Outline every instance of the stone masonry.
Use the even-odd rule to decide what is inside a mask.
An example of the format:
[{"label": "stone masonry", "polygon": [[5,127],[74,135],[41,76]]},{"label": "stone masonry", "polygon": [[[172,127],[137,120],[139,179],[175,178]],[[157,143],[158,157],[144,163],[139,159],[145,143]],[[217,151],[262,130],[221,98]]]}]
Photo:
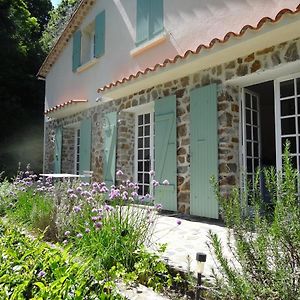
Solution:
[{"label": "stone masonry", "polygon": [[[53,171],[53,159],[54,145],[53,141],[54,129],[58,126],[64,126],[79,122],[84,118],[92,117],[92,132],[91,167],[97,180],[102,180],[103,168],[103,137],[102,122],[104,114],[113,111],[118,111],[117,168],[121,168],[129,178],[133,179],[134,145],[134,115],[123,110],[150,102],[169,95],[176,95],[177,101],[177,171],[178,193],[178,211],[189,214],[190,196],[190,158],[189,97],[190,91],[196,88],[214,83],[218,85],[218,96],[219,174],[220,187],[223,193],[229,192],[231,188],[239,183],[239,87],[226,84],[227,80],[248,75],[255,72],[268,70],[278,65],[299,60],[300,56],[300,38],[261,50],[243,57],[238,57],[234,60],[188,76],[170,81],[138,92],[132,95],[112,101],[101,103],[97,106],[72,116],[47,122],[46,131],[46,139],[44,163],[45,171]],[[62,153],[62,165],[64,170],[68,169],[67,164],[72,165],[71,145],[64,145],[65,149]],[[71,141],[71,137],[67,138],[70,134],[64,133],[66,140]]]}]

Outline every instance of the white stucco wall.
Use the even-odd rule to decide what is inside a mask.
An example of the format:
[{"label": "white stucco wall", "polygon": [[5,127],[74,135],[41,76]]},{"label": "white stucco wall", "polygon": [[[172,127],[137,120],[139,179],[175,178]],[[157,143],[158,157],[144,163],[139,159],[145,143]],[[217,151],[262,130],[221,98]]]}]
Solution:
[{"label": "white stucco wall", "polygon": [[136,0],[97,0],[95,4],[79,27],[84,28],[94,20],[96,15],[104,9],[106,13],[106,31],[105,54],[90,68],[79,73],[72,73],[72,39],[67,45],[46,77],[46,100],[45,105],[46,109],[72,99],[88,99],[90,105],[94,105],[97,95],[97,89],[107,84],[121,79],[146,68],[162,62],[167,58],[173,58],[178,54],[182,54],[189,49],[195,50],[199,44],[208,44],[214,38],[223,38],[228,31],[238,32],[246,24],[255,25],[265,16],[274,18],[279,11],[285,7],[294,10],[300,2],[296,0],[187,0],[164,0],[164,26],[169,38],[164,42],[134,57],[130,56],[130,51],[135,48]]}]

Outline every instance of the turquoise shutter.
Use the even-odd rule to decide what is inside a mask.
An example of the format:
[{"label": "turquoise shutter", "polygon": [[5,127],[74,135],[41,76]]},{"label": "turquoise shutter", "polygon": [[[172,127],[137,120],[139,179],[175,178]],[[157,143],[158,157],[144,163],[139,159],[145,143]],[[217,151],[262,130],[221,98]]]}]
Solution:
[{"label": "turquoise shutter", "polygon": [[150,6],[150,11],[149,34],[149,40],[161,33],[162,33],[163,29],[164,29],[163,22],[163,12],[164,14],[163,5],[163,0],[151,0],[150,2],[149,0]]},{"label": "turquoise shutter", "polygon": [[54,166],[54,173],[61,173],[61,161],[62,143],[62,127],[57,127],[55,133],[55,149]]},{"label": "turquoise shutter", "polygon": [[[160,182],[160,186],[155,188],[155,202],[162,204],[164,210],[177,211],[177,162],[176,139],[176,96],[169,96],[162,99],[155,101],[155,168],[156,180]],[[169,181],[170,185],[162,185],[162,183],[166,179]]]},{"label": "turquoise shutter", "polygon": [[74,73],[81,64],[81,31],[76,31],[73,36],[73,48],[72,65],[72,69]]},{"label": "turquoise shutter", "polygon": [[104,180],[107,185],[109,187],[115,183],[116,163],[116,153],[117,131],[117,112],[110,112],[112,113],[108,113],[105,115],[104,138]]},{"label": "turquoise shutter", "polygon": [[137,12],[136,33],[136,44],[137,46],[143,43],[149,39],[149,20],[150,2],[152,1],[146,0],[137,0]]},{"label": "turquoise shutter", "polygon": [[79,173],[82,174],[84,170],[85,171],[89,171],[91,167],[90,163],[91,155],[91,119],[85,119],[81,121],[80,128],[80,143],[79,164]]},{"label": "turquoise shutter", "polygon": [[103,11],[96,16],[95,25],[95,57],[99,57],[103,55],[104,55],[105,51],[105,11]]},{"label": "turquoise shutter", "polygon": [[217,105],[217,86],[215,84],[196,89],[191,92],[190,97],[191,127],[191,159],[190,163],[191,167],[191,191],[190,210],[191,214],[211,218],[218,219],[218,204],[212,185],[211,187],[210,179],[211,175],[218,179],[218,150]]}]

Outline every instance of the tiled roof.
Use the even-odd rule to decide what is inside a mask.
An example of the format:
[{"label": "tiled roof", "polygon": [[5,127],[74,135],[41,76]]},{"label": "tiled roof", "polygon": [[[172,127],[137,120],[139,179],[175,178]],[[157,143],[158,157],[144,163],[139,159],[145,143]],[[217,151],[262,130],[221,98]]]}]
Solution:
[{"label": "tiled roof", "polygon": [[66,108],[68,106],[80,103],[85,103],[89,100],[85,99],[73,99],[75,100],[70,100],[65,102],[61,104],[59,104],[51,108],[47,109],[44,113],[45,115],[49,115],[47,114],[54,112],[63,108]]},{"label": "tiled roof", "polygon": [[247,31],[252,30],[258,31],[260,29],[267,23],[276,23],[281,19],[283,15],[290,14],[292,15],[300,12],[300,6],[299,4],[295,10],[287,9],[287,8],[280,10],[274,19],[268,17],[264,17],[258,22],[256,26],[246,25],[238,32],[229,31],[222,39],[216,38],[212,39],[208,45],[201,44],[194,50],[188,50],[182,55],[177,55],[172,59],[166,59],[162,64],[157,64],[151,68],[149,67],[142,71],[138,71],[138,72],[129,76],[116,81],[117,82],[112,82],[98,89],[98,93],[103,92],[107,90],[132,80],[149,73],[154,72],[162,68],[164,68],[171,64],[175,64],[177,62],[186,58],[191,55],[199,54],[202,49],[208,49],[212,48],[216,44],[224,44],[230,39],[234,37],[242,37]]}]

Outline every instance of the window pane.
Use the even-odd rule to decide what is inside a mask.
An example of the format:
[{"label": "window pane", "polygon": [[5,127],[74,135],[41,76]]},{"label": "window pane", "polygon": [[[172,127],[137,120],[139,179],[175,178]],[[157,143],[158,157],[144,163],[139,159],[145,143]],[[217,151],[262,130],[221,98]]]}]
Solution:
[{"label": "window pane", "polygon": [[252,139],[251,126],[246,126],[246,139],[251,140]]},{"label": "window pane", "polygon": [[253,111],[252,113],[253,117],[253,125],[258,125],[258,118],[257,117],[258,113]]},{"label": "window pane", "polygon": [[148,126],[145,126],[145,133],[144,131],[145,136],[149,136],[150,134],[150,125],[146,125]]},{"label": "window pane", "polygon": [[138,162],[138,171],[142,171],[143,169],[143,162]]},{"label": "window pane", "polygon": [[251,110],[246,109],[246,122],[247,124],[251,124]]},{"label": "window pane", "polygon": [[254,148],[254,156],[257,157],[258,157],[259,151],[259,144],[257,143],[255,143],[253,144]]},{"label": "window pane", "polygon": [[248,173],[252,173],[253,172],[252,163],[252,159],[247,159],[247,171]]},{"label": "window pane", "polygon": [[252,143],[251,142],[247,142],[247,156],[252,156]]},{"label": "window pane", "polygon": [[138,182],[141,183],[143,182],[143,173],[138,173]]},{"label": "window pane", "polygon": [[294,156],[292,157],[291,158],[291,162],[294,169],[297,169],[297,158],[298,157]]},{"label": "window pane", "polygon": [[144,185],[144,194],[143,195],[147,194],[148,192],[149,194],[149,185]]},{"label": "window pane", "polygon": [[148,137],[146,137],[144,141],[145,141],[145,146],[144,144],[145,148],[151,147],[150,146],[150,138]]},{"label": "window pane", "polygon": [[148,113],[149,114],[145,114],[145,124],[149,124],[150,122],[150,114]]},{"label": "window pane", "polygon": [[149,184],[150,182],[149,173],[144,173],[144,183]]},{"label": "window pane", "polygon": [[286,118],[281,120],[281,129],[282,135],[291,134],[295,134],[295,118]]},{"label": "window pane", "polygon": [[258,141],[258,128],[257,127],[253,127],[253,139],[254,141]]},{"label": "window pane", "polygon": [[259,166],[259,160],[258,159],[254,159],[254,171],[256,172]]},{"label": "window pane", "polygon": [[297,89],[297,95],[300,95],[300,78],[298,78],[296,79]]},{"label": "window pane", "polygon": [[253,96],[252,99],[252,106],[254,107],[251,107],[255,110],[259,109],[258,108],[258,104],[257,106],[258,102],[258,98],[255,96]]},{"label": "window pane", "polygon": [[143,148],[143,138],[139,138],[138,141],[138,148]]},{"label": "window pane", "polygon": [[247,108],[251,108],[251,97],[247,92],[246,94],[246,106]]},{"label": "window pane", "polygon": [[281,103],[281,116],[295,115],[295,102],[294,98],[292,99],[282,100]]},{"label": "window pane", "polygon": [[138,136],[143,136],[143,127],[141,126],[139,127],[138,128]]},{"label": "window pane", "polygon": [[143,150],[138,150],[138,159],[140,159],[138,160],[143,159]]},{"label": "window pane", "polygon": [[294,80],[292,79],[293,80],[288,80],[280,83],[280,97],[282,98],[294,95]]},{"label": "window pane", "polygon": [[144,170],[145,172],[149,172],[150,170],[150,159],[149,161],[145,161],[144,164]]},{"label": "window pane", "polygon": [[138,118],[138,125],[142,125],[143,123],[143,115],[139,115]]},{"label": "window pane", "polygon": [[150,151],[151,150],[147,149],[145,150],[144,151],[144,158],[146,159],[150,159]]}]

